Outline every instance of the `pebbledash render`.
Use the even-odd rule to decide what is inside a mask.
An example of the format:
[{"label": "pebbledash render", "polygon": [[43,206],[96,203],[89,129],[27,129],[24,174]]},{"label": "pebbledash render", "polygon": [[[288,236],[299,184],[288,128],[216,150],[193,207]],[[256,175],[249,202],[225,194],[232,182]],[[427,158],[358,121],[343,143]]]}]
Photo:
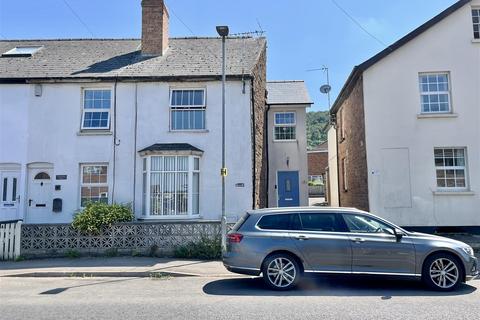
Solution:
[{"label": "pebbledash render", "polygon": [[461,0],[370,59],[354,68],[331,110],[332,125],[329,132],[329,173],[330,204],[358,208],[370,211],[399,225],[415,227],[478,227],[480,223],[478,208],[480,204],[480,151],[478,126],[479,118],[479,79],[478,58],[480,51],[480,0]]},{"label": "pebbledash render", "polygon": [[[221,38],[168,38],[168,10],[162,0],[142,0],[142,39],[6,40],[0,42],[0,220],[21,219],[28,223],[57,223],[70,222],[74,214],[90,201],[131,204],[138,219],[190,219],[219,220],[221,210]],[[267,206],[269,195],[267,190],[269,173],[267,139],[266,38],[231,37],[227,39],[226,129],[226,149],[228,174],[226,182],[227,205],[226,210],[230,220],[234,220],[247,210]]]}]

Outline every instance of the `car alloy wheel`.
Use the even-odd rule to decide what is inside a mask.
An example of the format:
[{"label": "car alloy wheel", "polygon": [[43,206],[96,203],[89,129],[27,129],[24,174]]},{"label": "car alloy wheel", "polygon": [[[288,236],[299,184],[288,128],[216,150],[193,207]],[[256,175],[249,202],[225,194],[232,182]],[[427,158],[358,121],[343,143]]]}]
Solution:
[{"label": "car alloy wheel", "polygon": [[464,280],[464,271],[460,260],[452,254],[443,253],[439,253],[430,256],[426,259],[423,265],[422,280],[432,289],[440,291],[449,291],[454,289]]},{"label": "car alloy wheel", "polygon": [[459,277],[459,271],[457,266],[454,262],[447,258],[438,258],[432,262],[429,268],[429,273],[431,281],[437,286],[442,289],[449,289],[453,287],[457,284]]},{"label": "car alloy wheel", "polygon": [[287,290],[293,288],[296,284],[299,278],[300,274],[300,269],[298,264],[295,259],[288,255],[284,254],[279,254],[268,257],[263,266],[262,270],[264,279],[268,286],[274,289],[279,290]]}]

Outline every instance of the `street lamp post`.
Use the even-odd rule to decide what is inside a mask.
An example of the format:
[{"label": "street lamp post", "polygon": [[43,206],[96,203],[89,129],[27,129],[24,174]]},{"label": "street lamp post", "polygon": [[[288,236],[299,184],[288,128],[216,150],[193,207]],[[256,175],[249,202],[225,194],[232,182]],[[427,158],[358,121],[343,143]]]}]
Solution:
[{"label": "street lamp post", "polygon": [[227,170],[225,162],[225,109],[225,96],[226,74],[226,49],[225,51],[226,38],[229,34],[229,30],[228,26],[216,26],[217,33],[222,37],[222,167],[220,171],[221,175],[222,183],[222,201],[221,224],[221,241],[222,251],[226,250],[227,221],[225,207],[226,198],[225,189],[225,179],[227,174]]}]

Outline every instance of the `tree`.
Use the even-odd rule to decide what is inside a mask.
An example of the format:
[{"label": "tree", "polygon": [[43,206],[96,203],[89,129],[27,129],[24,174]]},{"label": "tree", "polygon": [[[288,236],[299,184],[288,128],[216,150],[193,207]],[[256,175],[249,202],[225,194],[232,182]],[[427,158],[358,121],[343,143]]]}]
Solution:
[{"label": "tree", "polygon": [[327,125],[329,121],[329,111],[319,111],[317,112],[308,112],[306,117],[307,133],[307,146],[309,150],[317,146],[327,140],[327,131],[328,127]]}]

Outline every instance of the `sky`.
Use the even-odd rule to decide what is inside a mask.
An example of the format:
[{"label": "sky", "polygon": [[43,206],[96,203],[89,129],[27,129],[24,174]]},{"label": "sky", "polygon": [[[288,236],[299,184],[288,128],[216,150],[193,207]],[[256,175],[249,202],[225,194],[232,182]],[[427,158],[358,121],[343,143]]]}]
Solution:
[{"label": "sky", "polygon": [[[457,1],[455,0],[235,0],[166,0],[170,13],[170,36],[178,37],[189,36],[216,36],[215,25],[229,25],[231,33],[239,33],[263,30],[268,42],[267,67],[268,80],[305,80],[314,104],[311,110],[316,111],[329,109],[327,97],[319,91],[320,86],[326,83],[326,74],[322,71],[307,71],[327,66],[329,70],[332,103],[340,91],[352,68],[372,56],[431,18]],[[141,0],[0,0],[0,39],[102,38],[139,38],[141,34]],[[335,2],[352,16],[368,33],[364,31],[336,6]]]}]

